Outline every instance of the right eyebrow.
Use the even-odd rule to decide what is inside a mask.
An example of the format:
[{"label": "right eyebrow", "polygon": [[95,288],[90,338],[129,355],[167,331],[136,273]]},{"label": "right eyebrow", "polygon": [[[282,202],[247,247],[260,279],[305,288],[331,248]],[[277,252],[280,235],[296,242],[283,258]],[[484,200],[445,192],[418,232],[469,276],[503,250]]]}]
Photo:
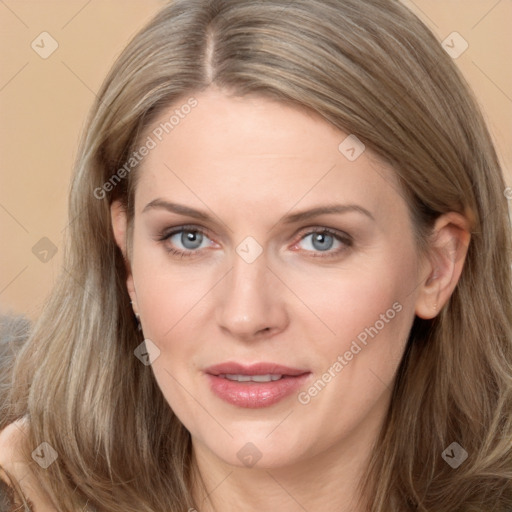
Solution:
[{"label": "right eyebrow", "polygon": [[153,209],[164,209],[170,212],[192,217],[205,221],[213,221],[212,217],[205,212],[183,205],[176,203],[170,202],[160,198],[158,198],[148,203],[144,208],[141,213],[144,213]]}]

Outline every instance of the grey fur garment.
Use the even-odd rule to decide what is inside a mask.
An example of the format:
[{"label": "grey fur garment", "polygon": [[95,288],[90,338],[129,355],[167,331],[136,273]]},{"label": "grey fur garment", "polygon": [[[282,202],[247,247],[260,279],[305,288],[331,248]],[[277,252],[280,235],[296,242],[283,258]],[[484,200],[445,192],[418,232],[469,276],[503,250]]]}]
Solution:
[{"label": "grey fur garment", "polygon": [[[3,423],[4,409],[7,404],[8,395],[11,385],[11,372],[17,354],[28,337],[30,329],[30,321],[25,317],[21,315],[8,315],[2,314],[0,317],[0,430],[6,427]],[[4,472],[0,470],[0,512],[36,512],[30,502],[25,506],[21,505],[21,499],[14,490],[7,482],[7,478]]]},{"label": "grey fur garment", "polygon": [[29,335],[31,325],[29,320],[24,315],[0,314],[0,431],[6,426],[4,423],[5,408],[7,404],[8,395],[11,387],[11,382],[12,370],[16,356]]}]

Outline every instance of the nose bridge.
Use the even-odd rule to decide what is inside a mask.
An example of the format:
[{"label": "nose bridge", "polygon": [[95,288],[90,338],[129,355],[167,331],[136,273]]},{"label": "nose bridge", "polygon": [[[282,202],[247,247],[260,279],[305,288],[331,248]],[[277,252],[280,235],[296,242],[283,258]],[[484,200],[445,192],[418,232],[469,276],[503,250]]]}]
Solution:
[{"label": "nose bridge", "polygon": [[272,273],[267,266],[267,259],[262,249],[257,255],[251,245],[251,241],[239,245],[233,257],[233,262],[231,271],[226,277],[222,286],[219,290],[220,295],[218,303],[217,319],[220,326],[235,336],[242,337],[249,337],[263,330],[278,330],[283,328],[286,323],[286,313],[280,288],[277,278],[276,283],[270,282]]}]

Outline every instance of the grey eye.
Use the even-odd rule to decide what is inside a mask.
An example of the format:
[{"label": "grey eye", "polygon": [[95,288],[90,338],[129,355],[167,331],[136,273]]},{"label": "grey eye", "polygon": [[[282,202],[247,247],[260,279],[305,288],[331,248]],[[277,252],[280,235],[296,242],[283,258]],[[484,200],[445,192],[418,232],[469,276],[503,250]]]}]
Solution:
[{"label": "grey eye", "polygon": [[200,248],[202,243],[205,238],[203,234],[197,231],[191,230],[182,230],[170,236],[170,241],[174,244],[181,245],[185,249],[190,250],[194,250]]},{"label": "grey eye", "polygon": [[336,236],[327,232],[311,232],[303,237],[300,242],[302,248],[308,251],[313,252],[324,252],[329,251],[332,249],[339,249],[343,244]]}]

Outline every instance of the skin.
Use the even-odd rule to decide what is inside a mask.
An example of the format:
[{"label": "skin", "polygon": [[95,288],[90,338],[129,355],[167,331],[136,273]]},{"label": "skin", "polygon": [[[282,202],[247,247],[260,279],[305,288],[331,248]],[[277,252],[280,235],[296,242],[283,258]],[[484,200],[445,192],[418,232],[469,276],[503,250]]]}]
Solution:
[{"label": "skin", "polygon": [[[41,489],[39,484],[36,479],[31,466],[34,462],[32,458],[26,459],[26,456],[22,449],[27,442],[28,430],[28,424],[25,420],[21,419],[10,424],[0,432],[0,465],[4,469],[0,471],[0,480],[5,484],[12,486],[12,482],[5,473],[5,469],[11,475],[18,484],[27,500],[33,505],[34,512],[55,512],[56,508],[47,494]],[[0,496],[3,497],[2,492],[8,495],[8,490],[0,485]],[[13,505],[12,510],[22,510],[22,508],[17,508]],[[21,505],[18,501],[15,505]]]},{"label": "skin", "polygon": [[[414,317],[433,318],[447,301],[460,276],[469,239],[467,219],[452,212],[437,219],[430,257],[420,257],[413,239],[413,226],[393,172],[366,149],[355,161],[349,161],[337,148],[347,135],[314,114],[259,97],[234,98],[212,87],[196,95],[199,104],[142,160],[136,193],[132,246],[127,245],[127,219],[119,203],[111,204],[112,223],[117,243],[125,256],[128,273],[127,288],[146,337],[161,350],[151,367],[163,395],[192,436],[194,466],[208,488],[208,497],[198,484],[193,490],[201,511],[319,510],[343,512],[358,511],[356,487],[389,405],[392,385]],[[306,406],[298,401],[296,393],[269,407],[249,410],[226,403],[210,391],[203,369],[224,361],[275,362],[311,371],[305,390],[318,380],[365,328],[373,325],[396,301],[403,307]],[[203,228],[207,233],[194,257],[181,257],[168,253],[169,248],[186,251],[179,233],[166,241],[156,240],[162,231],[189,224]],[[297,223],[285,224],[282,219],[287,214],[335,203],[360,205],[371,213],[373,220],[358,212],[324,214]],[[157,197],[209,213],[211,220],[204,221],[158,208],[143,209]],[[351,235],[352,245],[327,237],[327,251],[313,244],[312,229],[328,228]],[[263,250],[254,262],[248,264],[235,250],[250,235]],[[255,467],[245,467],[236,453],[250,441],[262,455]],[[154,126],[169,119],[175,104],[157,118]]]}]

